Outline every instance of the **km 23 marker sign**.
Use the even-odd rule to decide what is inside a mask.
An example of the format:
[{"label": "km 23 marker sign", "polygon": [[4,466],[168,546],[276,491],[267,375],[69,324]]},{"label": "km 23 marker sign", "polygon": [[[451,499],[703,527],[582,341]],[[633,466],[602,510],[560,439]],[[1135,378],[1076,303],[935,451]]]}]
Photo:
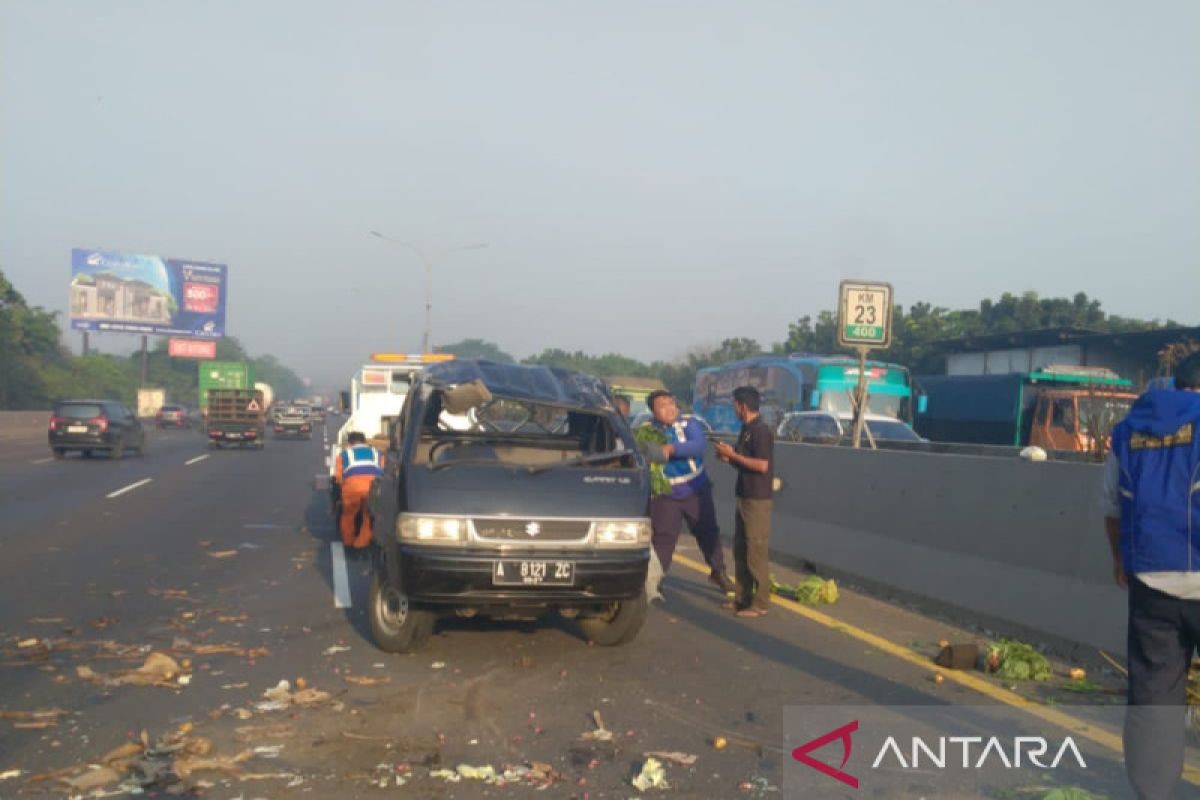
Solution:
[{"label": "km 23 marker sign", "polygon": [[890,345],[892,329],[893,291],[891,284],[853,280],[844,280],[839,286],[838,341],[841,346],[876,348],[885,348]]}]

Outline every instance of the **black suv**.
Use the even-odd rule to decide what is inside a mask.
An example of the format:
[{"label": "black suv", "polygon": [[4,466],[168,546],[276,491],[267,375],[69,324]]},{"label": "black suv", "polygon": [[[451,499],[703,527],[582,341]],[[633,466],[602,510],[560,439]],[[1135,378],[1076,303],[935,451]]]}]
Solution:
[{"label": "black suv", "polygon": [[628,426],[614,408],[604,383],[592,377],[560,369],[476,361],[455,361],[432,366],[415,375],[399,419],[392,427],[388,473],[375,482],[370,504],[376,520],[373,572],[368,613],[373,638],[384,651],[410,652],[429,636],[438,613],[529,620],[554,612],[578,620],[585,636],[599,645],[620,645],[635,638],[648,611],[645,590],[651,532],[648,512],[649,470]]},{"label": "black suv", "polygon": [[54,458],[63,459],[68,451],[81,451],[84,457],[90,457],[97,452],[103,452],[113,459],[120,459],[126,450],[134,449],[139,456],[145,453],[145,431],[135,415],[120,402],[108,400],[66,400],[56,403],[49,424],[48,439]]}]

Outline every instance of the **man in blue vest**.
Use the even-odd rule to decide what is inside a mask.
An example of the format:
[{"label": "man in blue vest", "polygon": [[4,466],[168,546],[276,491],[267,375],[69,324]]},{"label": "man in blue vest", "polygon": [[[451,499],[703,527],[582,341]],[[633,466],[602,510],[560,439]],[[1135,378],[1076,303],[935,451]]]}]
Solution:
[{"label": "man in blue vest", "polygon": [[345,547],[361,550],[370,545],[372,538],[372,520],[367,501],[373,482],[383,474],[384,458],[376,449],[367,443],[364,434],[351,431],[347,436],[347,444],[338,457],[335,478],[339,489],[341,501],[341,513],[339,522],[340,536]]},{"label": "man in blue vest", "polygon": [[1127,417],[1112,430],[1112,449],[1105,466],[1106,529],[1111,549],[1116,584],[1129,592],[1128,643],[1128,705],[1124,737],[1127,774],[1140,800],[1172,799],[1183,768],[1187,677],[1191,661],[1200,645],[1200,353],[1193,354],[1180,363],[1175,373],[1175,390],[1149,390],[1136,401]]},{"label": "man in blue vest", "polygon": [[675,398],[666,390],[656,390],[647,396],[647,405],[653,416],[651,423],[666,437],[667,443],[661,446],[665,461],[663,472],[671,486],[671,492],[651,498],[652,545],[665,574],[669,567],[685,519],[710,568],[709,581],[726,593],[734,592],[734,584],[727,574],[719,534],[711,483],[704,469],[703,458],[707,441],[703,425],[693,416],[681,416]]}]

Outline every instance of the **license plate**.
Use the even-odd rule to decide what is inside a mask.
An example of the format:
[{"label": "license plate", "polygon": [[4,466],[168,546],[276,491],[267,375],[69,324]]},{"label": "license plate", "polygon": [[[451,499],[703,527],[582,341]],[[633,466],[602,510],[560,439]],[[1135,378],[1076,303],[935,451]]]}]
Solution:
[{"label": "license plate", "polygon": [[88,433],[88,426],[73,425],[67,427],[67,433]]},{"label": "license plate", "polygon": [[504,560],[493,562],[493,585],[558,586],[569,586],[574,584],[574,563],[567,561],[537,560]]},{"label": "license plate", "polygon": [[227,433],[225,438],[241,438],[243,434],[239,433]]}]

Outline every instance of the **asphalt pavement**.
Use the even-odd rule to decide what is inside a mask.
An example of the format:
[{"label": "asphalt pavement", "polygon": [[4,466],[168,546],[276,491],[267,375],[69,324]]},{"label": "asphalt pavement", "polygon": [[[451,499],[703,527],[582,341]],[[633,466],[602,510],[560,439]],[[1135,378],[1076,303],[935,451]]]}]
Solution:
[{"label": "asphalt pavement", "polygon": [[[111,775],[126,776],[131,757],[146,769],[175,760],[191,777],[169,790],[205,797],[523,797],[547,786],[551,797],[626,798],[640,795],[629,783],[651,752],[665,753],[667,789],[649,792],[677,797],[783,797],[784,708],[799,705],[916,705],[1007,701],[960,682],[933,683],[928,652],[903,658],[917,636],[933,641],[954,633],[946,624],[846,592],[829,621],[777,606],[764,620],[742,621],[719,608],[723,599],[696,568],[699,556],[688,538],[640,637],[623,648],[595,648],[565,619],[516,624],[473,619],[443,622],[426,650],[406,657],[384,654],[371,643],[365,618],[368,564],[341,556],[325,492],[315,487],[326,455],[320,425],[313,441],[269,441],[265,450],[210,450],[198,431],[151,431],[145,458],[51,460],[44,442],[16,443],[0,455],[0,726],[0,796],[64,796],[71,781],[94,779],[102,796],[126,796]],[[503,787],[459,775],[459,765],[510,772],[515,782]],[[126,750],[104,774],[105,755],[124,745]],[[870,627],[888,642],[854,635]],[[152,680],[128,675],[139,666],[149,669]],[[263,696],[285,679],[291,691]]]}]

